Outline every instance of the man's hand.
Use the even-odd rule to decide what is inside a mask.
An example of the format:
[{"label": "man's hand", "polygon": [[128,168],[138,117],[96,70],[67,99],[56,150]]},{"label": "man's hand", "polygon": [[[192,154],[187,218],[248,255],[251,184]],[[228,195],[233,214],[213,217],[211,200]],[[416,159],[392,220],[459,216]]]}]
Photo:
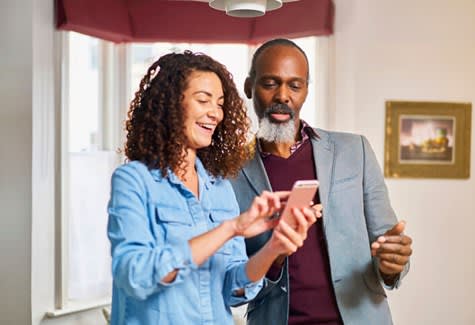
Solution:
[{"label": "man's hand", "polygon": [[379,269],[386,283],[390,285],[393,284],[395,278],[403,271],[406,264],[407,264],[412,253],[412,247],[411,249],[412,239],[408,236],[403,234],[405,227],[405,221],[400,221],[393,227],[371,244],[371,255],[380,258]]}]

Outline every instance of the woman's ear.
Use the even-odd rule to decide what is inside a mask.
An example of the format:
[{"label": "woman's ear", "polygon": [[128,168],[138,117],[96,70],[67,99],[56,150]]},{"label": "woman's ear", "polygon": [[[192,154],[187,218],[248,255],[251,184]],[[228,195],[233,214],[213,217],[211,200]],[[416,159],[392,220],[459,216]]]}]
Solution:
[{"label": "woman's ear", "polygon": [[247,98],[250,99],[252,98],[252,80],[248,77],[247,77],[244,84],[244,92]]}]

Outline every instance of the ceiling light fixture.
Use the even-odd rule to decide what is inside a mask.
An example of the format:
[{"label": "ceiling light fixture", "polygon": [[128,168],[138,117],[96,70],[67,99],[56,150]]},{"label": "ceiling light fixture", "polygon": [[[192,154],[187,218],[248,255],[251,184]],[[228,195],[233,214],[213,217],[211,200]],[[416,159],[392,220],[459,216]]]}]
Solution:
[{"label": "ceiling light fixture", "polygon": [[268,11],[274,10],[282,7],[282,3],[285,2],[298,1],[296,0],[209,0],[209,6],[215,9],[225,11],[227,15],[235,17],[248,18],[254,17],[258,17],[264,15]]}]

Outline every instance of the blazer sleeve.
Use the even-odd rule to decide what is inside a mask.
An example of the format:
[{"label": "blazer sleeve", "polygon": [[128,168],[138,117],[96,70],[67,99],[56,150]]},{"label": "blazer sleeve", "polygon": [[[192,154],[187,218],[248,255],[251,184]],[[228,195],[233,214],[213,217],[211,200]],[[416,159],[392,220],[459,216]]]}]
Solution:
[{"label": "blazer sleeve", "polygon": [[[364,157],[363,178],[364,211],[370,242],[373,242],[379,236],[395,225],[398,221],[395,213],[391,206],[387,187],[380,167],[377,161],[375,154],[368,141],[364,136],[361,136]],[[393,286],[389,286],[385,285],[383,280],[379,271],[379,258],[373,258],[373,263],[377,275],[379,279],[384,285],[388,289],[398,288],[401,284],[401,280],[407,273],[409,269],[409,262],[405,267],[403,271],[395,282]]]}]

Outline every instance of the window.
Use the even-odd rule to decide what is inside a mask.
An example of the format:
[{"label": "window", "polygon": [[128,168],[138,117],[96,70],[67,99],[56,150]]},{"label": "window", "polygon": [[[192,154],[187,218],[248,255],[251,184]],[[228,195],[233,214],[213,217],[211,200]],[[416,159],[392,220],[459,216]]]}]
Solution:
[{"label": "window", "polygon": [[[59,267],[57,309],[72,308],[76,305],[91,306],[108,303],[111,295],[110,246],[106,235],[107,217],[106,209],[110,191],[110,177],[114,169],[124,158],[117,149],[123,147],[124,137],[124,123],[128,106],[149,66],[162,55],[171,51],[182,51],[186,49],[207,54],[224,64],[233,74],[236,85],[248,108],[253,108],[243,93],[244,81],[247,75],[254,48],[246,45],[232,44],[189,44],[157,43],[117,45],[72,32],[63,34],[63,68],[62,81],[63,93],[61,127],[61,223]],[[326,75],[322,79],[311,79],[309,94],[304,108],[301,113],[303,119],[313,125],[319,118],[320,105],[324,87]],[[325,47],[319,38],[312,37],[294,40],[304,49],[308,56],[312,78],[316,71],[325,71],[322,60],[317,58]],[[254,130],[257,125],[253,109],[249,109]]]},{"label": "window", "polygon": [[61,245],[61,282],[57,284],[61,288],[56,307],[63,308],[109,298],[111,294],[110,251],[106,235],[107,214],[106,209],[110,184],[110,177],[113,170],[118,164],[120,158],[117,152],[108,147],[107,140],[108,129],[113,126],[104,122],[110,120],[111,115],[106,107],[104,98],[111,96],[104,84],[107,79],[107,72],[104,55],[107,50],[107,43],[76,33],[66,33],[64,39],[64,70],[62,83],[63,87],[62,132],[61,177],[62,192],[61,197],[61,218],[62,222]]},{"label": "window", "polygon": [[133,94],[137,91],[141,80],[145,74],[149,66],[161,56],[167,53],[174,52],[181,52],[185,50],[190,50],[194,52],[201,52],[209,55],[224,65],[233,75],[236,86],[240,93],[241,97],[245,98],[243,91],[244,81],[247,75],[247,70],[250,62],[249,55],[249,46],[241,44],[201,44],[179,43],[155,43],[151,44],[131,44],[131,56],[130,93]]}]

